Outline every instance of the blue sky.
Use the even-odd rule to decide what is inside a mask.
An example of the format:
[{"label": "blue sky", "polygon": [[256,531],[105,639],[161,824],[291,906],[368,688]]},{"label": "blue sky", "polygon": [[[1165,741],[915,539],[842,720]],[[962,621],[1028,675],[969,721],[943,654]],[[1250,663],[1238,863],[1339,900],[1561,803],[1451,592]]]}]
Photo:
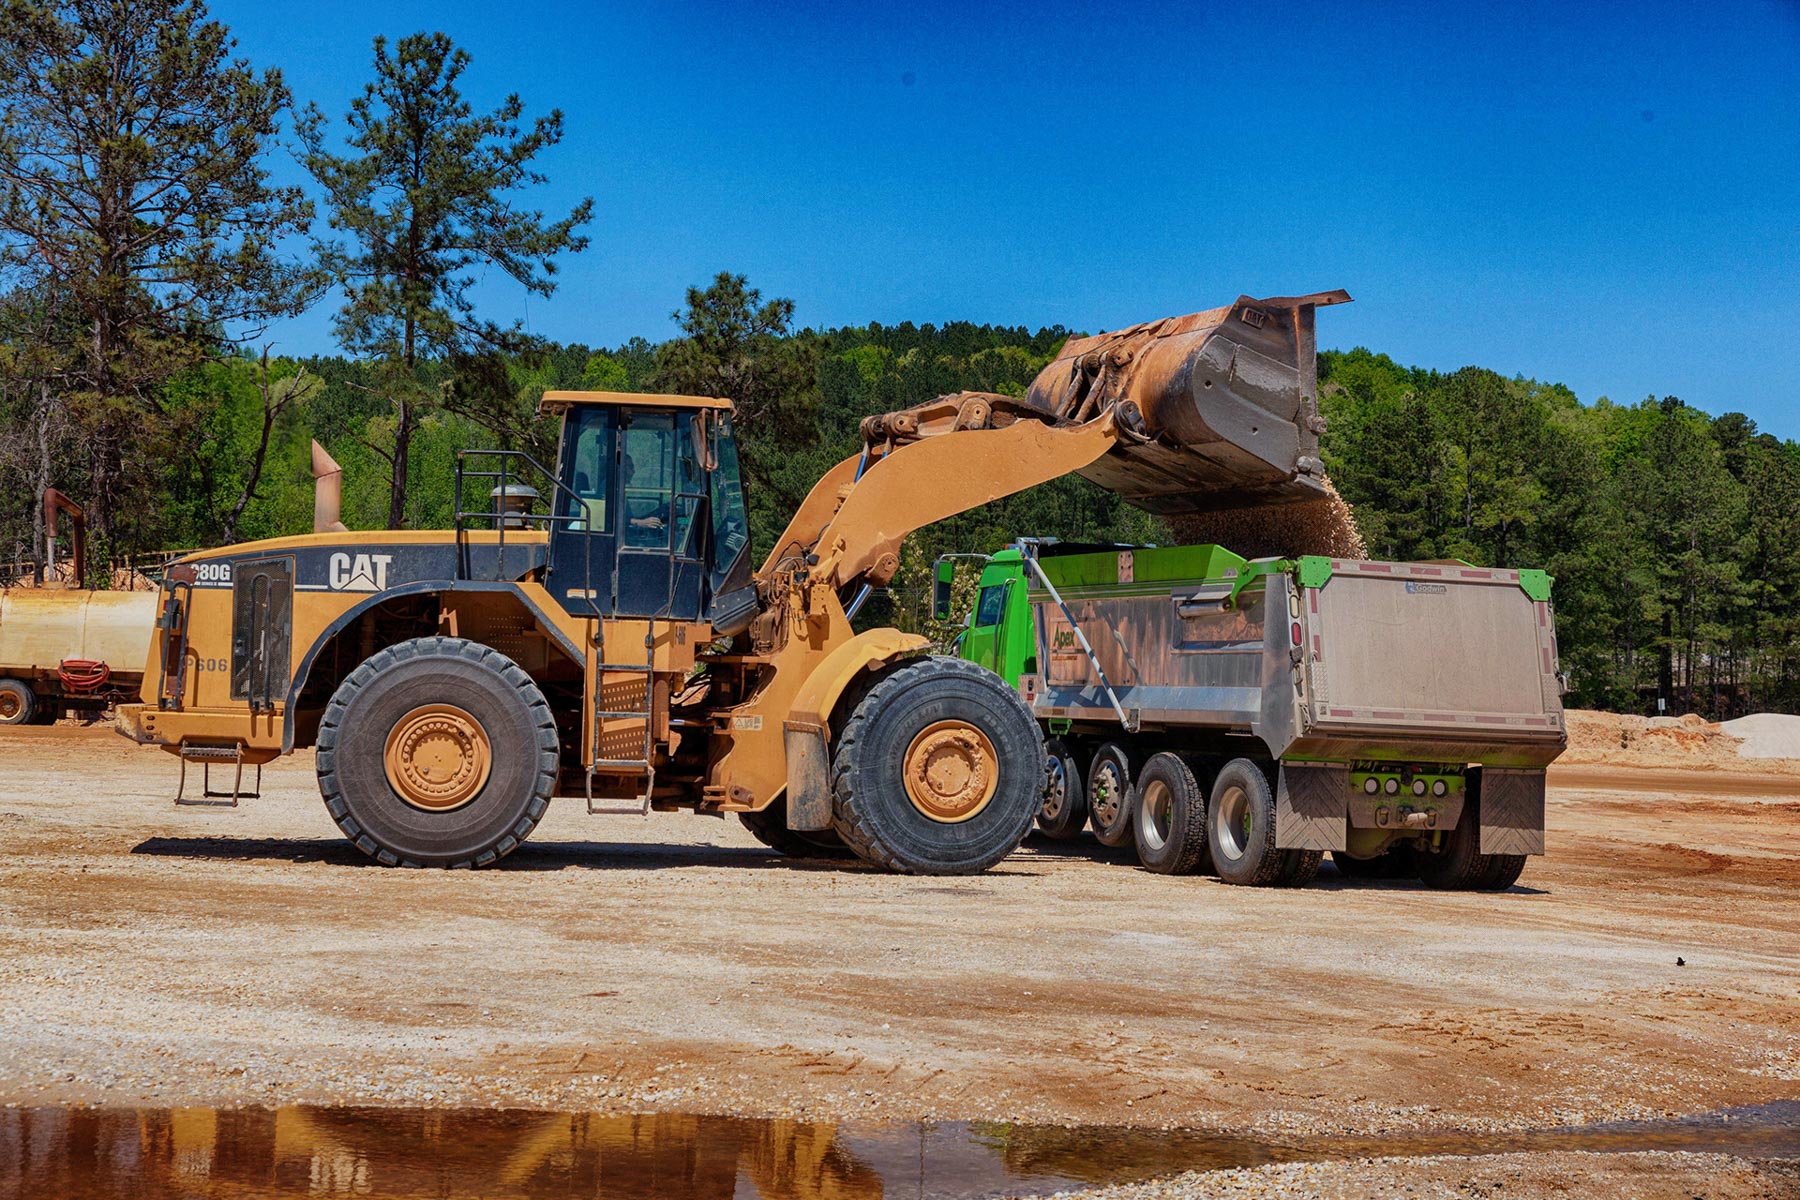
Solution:
[{"label": "blue sky", "polygon": [[[541,161],[552,181],[531,199],[554,213],[593,195],[592,248],[565,262],[559,294],[546,302],[492,278],[478,292],[486,312],[559,340],[606,344],[669,336],[683,288],[730,268],[770,294],[793,297],[805,325],[961,319],[1096,330],[1212,306],[1236,297],[1346,287],[1358,302],[1320,314],[1321,346],[1367,345],[1407,363],[1449,369],[1472,363],[1568,384],[1585,400],[1674,394],[1711,411],[1742,410],[1784,437],[1800,430],[1800,4],[1773,3],[1493,6],[1480,4],[832,5],[399,3],[293,6],[222,0],[213,6],[254,62],[281,66],[296,94],[339,118],[368,75],[372,37],[441,28],[474,56],[465,90],[483,107],[516,90],[532,113],[562,108],[568,136]],[[328,351],[330,304],[268,334],[286,352]]]}]

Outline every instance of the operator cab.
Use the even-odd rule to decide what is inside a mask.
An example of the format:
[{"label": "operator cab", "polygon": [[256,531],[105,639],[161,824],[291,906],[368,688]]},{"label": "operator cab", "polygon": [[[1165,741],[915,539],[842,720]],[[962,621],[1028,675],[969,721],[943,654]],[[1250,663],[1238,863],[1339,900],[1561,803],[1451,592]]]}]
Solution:
[{"label": "operator cab", "polygon": [[741,630],[755,611],[748,522],[728,400],[708,398],[628,393],[551,391],[544,394],[542,412],[561,412],[556,519],[552,525],[546,586],[568,611],[575,614],[710,622],[720,634]]}]

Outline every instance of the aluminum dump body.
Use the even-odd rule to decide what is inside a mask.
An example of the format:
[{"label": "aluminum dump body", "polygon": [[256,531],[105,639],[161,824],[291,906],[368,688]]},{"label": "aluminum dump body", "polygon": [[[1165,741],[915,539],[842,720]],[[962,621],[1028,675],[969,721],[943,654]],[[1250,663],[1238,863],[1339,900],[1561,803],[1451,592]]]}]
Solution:
[{"label": "aluminum dump body", "polygon": [[1023,682],[1039,718],[1146,730],[1203,727],[1259,737],[1275,759],[1420,761],[1539,768],[1560,754],[1565,739],[1548,583],[1541,572],[1475,568],[1460,564],[1372,562],[1316,558],[1251,563],[1210,545],[1039,557],[1043,578],[1027,573],[1042,678]]}]

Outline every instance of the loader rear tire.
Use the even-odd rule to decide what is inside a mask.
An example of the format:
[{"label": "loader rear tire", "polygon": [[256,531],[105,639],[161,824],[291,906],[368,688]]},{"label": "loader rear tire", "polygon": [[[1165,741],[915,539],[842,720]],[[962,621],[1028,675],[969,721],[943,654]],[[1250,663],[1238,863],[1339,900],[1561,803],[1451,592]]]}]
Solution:
[{"label": "loader rear tire", "polygon": [[1138,857],[1143,866],[1151,872],[1174,875],[1194,874],[1207,860],[1205,795],[1188,764],[1174,753],[1162,752],[1152,756],[1139,774],[1133,826]]},{"label": "loader rear tire", "polygon": [[28,685],[17,679],[0,679],[0,725],[23,725],[32,723],[38,706],[36,697]]},{"label": "loader rear tire", "polygon": [[1089,823],[1097,839],[1103,845],[1116,848],[1132,844],[1137,792],[1137,775],[1142,764],[1140,757],[1128,747],[1110,742],[1102,745],[1096,752],[1087,772],[1087,791],[1089,806]]},{"label": "loader rear tire", "polygon": [[784,798],[759,811],[738,813],[739,819],[748,832],[764,845],[784,856],[805,859],[848,859],[855,856],[833,829],[801,831],[789,829],[786,822],[786,802]]},{"label": "loader rear tire", "polygon": [[1248,759],[1233,759],[1220,770],[1211,793],[1207,831],[1214,866],[1225,883],[1249,886],[1271,886],[1280,883],[1289,864],[1286,853],[1276,847],[1275,830],[1276,803],[1270,781],[1263,768]]},{"label": "loader rear tire", "polygon": [[1069,840],[1079,836],[1086,824],[1088,812],[1083,775],[1074,754],[1060,738],[1047,741],[1045,751],[1046,775],[1043,799],[1036,820],[1037,828],[1048,837],[1058,840]]},{"label": "loader rear tire", "polygon": [[559,745],[554,715],[538,686],[516,663],[494,649],[464,639],[437,637],[406,641],[372,655],[345,678],[326,707],[317,738],[317,771],[326,807],[346,836],[366,854],[384,865],[448,867],[488,866],[506,856],[531,833],[546,809],[558,774]]},{"label": "loader rear tire", "polygon": [[917,874],[973,874],[989,869],[1012,852],[1026,835],[1041,805],[1045,754],[1041,731],[1029,709],[998,676],[968,661],[931,656],[891,669],[860,699],[837,737],[833,761],[834,827],[846,845],[864,860],[889,870]]}]

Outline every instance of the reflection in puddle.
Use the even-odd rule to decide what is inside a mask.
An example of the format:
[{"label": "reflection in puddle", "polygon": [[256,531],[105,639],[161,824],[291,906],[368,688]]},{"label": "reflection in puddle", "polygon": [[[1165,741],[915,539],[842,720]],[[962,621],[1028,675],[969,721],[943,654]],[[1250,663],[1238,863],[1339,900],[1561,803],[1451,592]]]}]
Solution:
[{"label": "reflection in puddle", "polygon": [[1688,1119],[1509,1134],[1446,1133],[1268,1142],[1189,1131],[964,1123],[838,1125],[671,1114],[624,1117],[519,1111],[293,1107],[277,1109],[12,1109],[0,1111],[0,1196],[172,1200],[276,1196],[685,1198],[761,1197],[767,1200],[842,1200],[1042,1193],[1088,1184],[1130,1181],[1179,1171],[1370,1155],[1476,1154],[1524,1150],[1696,1150],[1760,1157],[1800,1157],[1800,1102],[1785,1102]]}]

